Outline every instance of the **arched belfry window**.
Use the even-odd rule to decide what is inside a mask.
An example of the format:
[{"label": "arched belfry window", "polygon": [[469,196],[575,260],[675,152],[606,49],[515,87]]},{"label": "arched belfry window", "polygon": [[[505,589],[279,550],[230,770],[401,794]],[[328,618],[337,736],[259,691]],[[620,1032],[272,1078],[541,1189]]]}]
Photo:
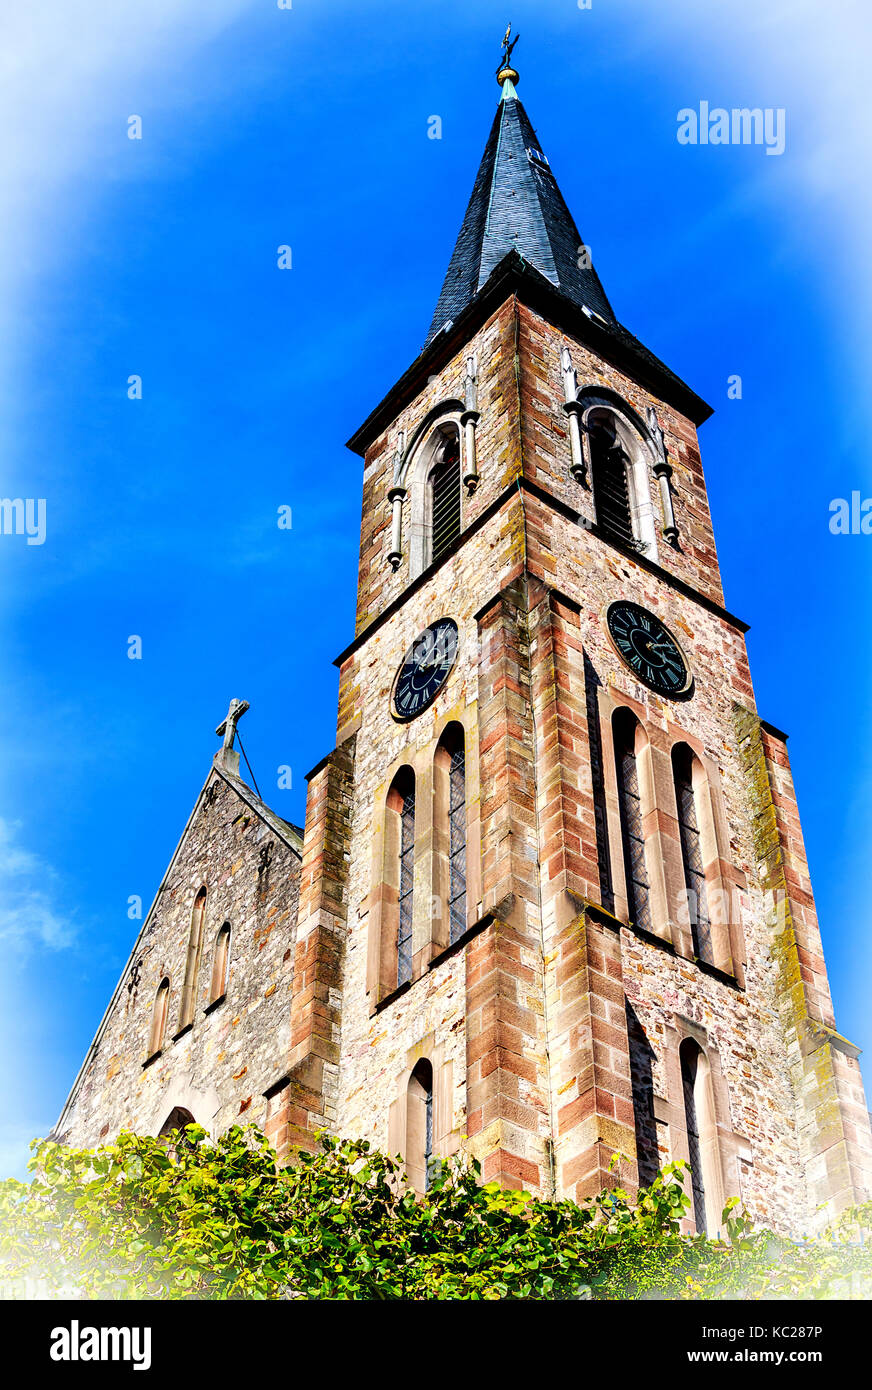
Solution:
[{"label": "arched belfry window", "polygon": [[434,1145],[433,1084],[433,1069],[429,1059],[420,1059],[412,1072],[407,1086],[406,1151],[405,1158],[408,1178],[417,1191],[425,1193],[429,1184]]},{"label": "arched belfry window", "polygon": [[461,527],[461,480],[460,437],[456,426],[445,426],[440,429],[429,478],[430,506],[430,562],[435,562],[449,549],[460,535]]},{"label": "arched belfry window", "polygon": [[641,736],[640,726],[629,710],[620,709],[615,712],[613,723],[613,735],[626,894],[629,916],[632,923],[650,931],[651,925],[649,876],[647,867],[638,759]]},{"label": "arched belfry window", "polygon": [[433,900],[440,903],[440,914],[447,909],[447,940],[444,926],[441,933],[434,932],[435,937],[441,936],[442,944],[454,944],[465,932],[467,924],[467,826],[465,745],[464,730],[459,723],[451,723],[442,734],[436,752],[434,764],[434,807],[433,822],[437,880],[434,884]]},{"label": "arched belfry window", "polygon": [[592,481],[597,523],[604,533],[628,544],[635,543],[628,472],[629,458],[617,430],[614,413],[604,409],[594,409],[589,415],[587,423],[591,462]]},{"label": "arched belfry window", "polygon": [[148,1045],[148,1056],[151,1057],[162,1050],[166,1027],[168,1009],[170,985],[169,978],[165,977],[161,982],[156,993],[152,1013]]},{"label": "arched belfry window", "polygon": [[204,885],[197,893],[193,908],[188,943],[185,974],[179,1016],[179,1030],[183,1029],[193,1022],[199,967],[202,950],[207,891]]},{"label": "arched belfry window", "polygon": [[702,848],[700,802],[704,773],[692,750],[685,744],[676,744],[672,751],[672,763],[688,911],[691,927],[694,953],[697,958],[710,964],[714,963],[712,932]]},{"label": "arched belfry window", "polygon": [[615,394],[600,388],[586,388],[579,395],[584,451],[589,466],[596,522],[603,536],[657,559],[657,527],[651,493],[651,475],[657,456],[656,445],[647,426],[630,406]]},{"label": "arched belfry window", "polygon": [[705,1119],[705,1098],[704,1089],[706,1080],[701,1049],[690,1039],[685,1039],[680,1046],[681,1075],[688,1151],[688,1160],[690,1165],[692,1206],[697,1235],[707,1231],[705,1182],[703,1164],[703,1142],[700,1125]]},{"label": "arched belfry window", "polygon": [[[461,533],[463,522],[464,456],[469,469],[469,443],[463,447],[461,419],[465,418],[463,402],[457,399],[445,400],[421,422],[408,446],[395,465],[396,495],[402,497],[408,494],[408,549],[409,577],[414,580],[431,564],[446,555]],[[392,536],[393,555],[402,550],[402,537]],[[472,480],[468,474],[466,488]]]}]

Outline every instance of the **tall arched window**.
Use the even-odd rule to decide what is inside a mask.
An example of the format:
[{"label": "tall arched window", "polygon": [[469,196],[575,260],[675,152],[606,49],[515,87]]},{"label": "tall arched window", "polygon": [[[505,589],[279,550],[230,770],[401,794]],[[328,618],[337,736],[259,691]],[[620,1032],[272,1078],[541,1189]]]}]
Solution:
[{"label": "tall arched window", "polygon": [[217,935],[214,949],[210,991],[210,1002],[214,1003],[225,996],[227,985],[230,956],[231,928],[229,922],[224,922]]},{"label": "tall arched window", "polygon": [[398,987],[412,980],[412,967],[415,847],[415,776],[411,767],[405,766],[396,774],[387,797],[387,821],[385,829],[385,844],[386,858],[385,871],[386,885],[396,893],[396,911],[386,921],[387,935],[393,939],[385,944],[393,952],[393,981],[384,980],[388,988]]},{"label": "tall arched window", "polygon": [[197,980],[202,949],[206,898],[206,889],[204,885],[198,892],[194,904],[189,935],[185,975],[180,1007],[179,1030],[183,1029],[193,1022],[196,997]]},{"label": "tall arched window", "polygon": [[409,1180],[419,1192],[425,1192],[429,1184],[431,1164],[433,1153],[433,1067],[428,1059],[420,1059],[410,1077],[407,1089],[406,1140],[406,1167]]},{"label": "tall arched window", "polygon": [[381,868],[380,880],[375,887],[367,968],[367,988],[380,1001],[411,981],[413,976],[414,921],[415,916],[416,802],[416,780],[414,770],[405,764],[393,776],[385,800],[381,851],[379,857]]},{"label": "tall arched window", "polygon": [[157,990],[153,1007],[148,1046],[148,1056],[150,1057],[161,1051],[165,1035],[168,1007],[170,983],[166,976],[161,982]]},{"label": "tall arched window", "polygon": [[630,921],[650,932],[651,928],[649,875],[647,870],[637,754],[639,739],[639,723],[627,709],[620,709],[615,712],[613,723],[613,733],[626,892]]},{"label": "tall arched window", "polygon": [[449,827],[449,903],[450,941],[454,943],[466,929],[466,806],[465,783],[465,755],[463,737],[461,731],[454,740],[454,746],[450,748],[449,791],[448,821]]},{"label": "tall arched window", "polygon": [[434,901],[440,904],[440,913],[447,906],[447,942],[443,931],[441,944],[453,944],[463,935],[467,925],[467,828],[464,730],[459,723],[451,723],[444,731],[437,747],[434,763],[434,847],[436,859],[436,878],[433,891]]},{"label": "tall arched window", "polygon": [[681,1074],[689,1161],[691,1173],[692,1194],[692,1205],[697,1234],[707,1232],[706,1203],[700,1123],[700,1103],[705,1076],[700,1065],[702,1057],[701,1050],[693,1040],[685,1038],[680,1047]]},{"label": "tall arched window", "polygon": [[633,526],[628,472],[629,458],[618,433],[614,414],[606,409],[598,408],[590,412],[587,423],[591,462],[592,481],[597,523],[605,533],[631,545],[635,539]]},{"label": "tall arched window", "polygon": [[585,388],[577,397],[582,406],[583,450],[589,467],[597,523],[602,533],[617,543],[639,551],[656,560],[658,555],[657,525],[651,491],[651,475],[660,456],[658,442],[652,437],[651,430],[626,401],[605,388]]},{"label": "tall arched window", "polygon": [[431,534],[430,561],[435,562],[448,550],[461,533],[461,488],[460,437],[456,426],[442,428],[442,438],[434,454],[434,461],[429,477]]},{"label": "tall arched window", "polygon": [[698,959],[713,965],[714,957],[702,846],[698,798],[701,779],[704,775],[691,749],[685,744],[676,744],[672,751],[672,763],[688,910],[691,927],[694,952]]}]

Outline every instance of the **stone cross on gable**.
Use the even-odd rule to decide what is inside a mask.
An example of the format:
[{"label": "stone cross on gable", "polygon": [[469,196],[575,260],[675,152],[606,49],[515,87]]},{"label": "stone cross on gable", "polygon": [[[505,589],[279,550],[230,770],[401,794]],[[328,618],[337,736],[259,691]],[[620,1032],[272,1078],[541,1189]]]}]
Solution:
[{"label": "stone cross on gable", "polygon": [[239,755],[234,748],[238,721],[246,713],[250,706],[248,702],[234,698],[230,702],[227,716],[217,727],[215,731],[217,735],[223,736],[223,747],[215,754],[215,761],[220,763],[228,770],[238,775],[239,761]]},{"label": "stone cross on gable", "polygon": [[233,748],[238,721],[246,713],[250,707],[248,702],[234,698],[230,702],[228,713],[225,719],[215,730],[217,736],[224,735],[224,750],[229,751]]}]

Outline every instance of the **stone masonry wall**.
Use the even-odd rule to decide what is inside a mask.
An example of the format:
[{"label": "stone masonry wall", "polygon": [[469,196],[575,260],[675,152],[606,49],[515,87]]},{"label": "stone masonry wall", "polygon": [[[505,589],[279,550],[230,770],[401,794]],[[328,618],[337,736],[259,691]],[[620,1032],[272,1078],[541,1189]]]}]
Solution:
[{"label": "stone masonry wall", "polygon": [[[290,999],[300,866],[299,855],[254,808],[253,792],[244,800],[230,780],[212,771],[154,906],[148,917],[105,1020],[56,1129],[59,1138],[73,1145],[93,1145],[112,1138],[124,1127],[156,1135],[174,1107],[184,1107],[214,1135],[237,1123],[266,1123],[266,1092],[289,1045]],[[197,986],[193,1026],[175,1040],[194,898],[203,884],[207,889],[203,947]],[[232,929],[228,983],[223,1001],[208,1009],[215,936],[226,920]],[[153,1061],[146,1058],[155,992],[165,975],[170,979],[169,1010],[163,1050]]]},{"label": "stone masonry wall", "polygon": [[[717,1058],[716,1103],[725,1196],[738,1191],[758,1218],[791,1231],[806,1223],[818,1193],[808,1189],[809,1164],[801,1153],[797,1090],[791,1072],[790,1040],[781,1015],[780,947],[768,914],[757,839],[749,812],[748,776],[734,721],[736,706],[754,714],[754,699],[743,634],[726,615],[718,615],[544,501],[527,500],[527,569],[580,608],[575,638],[565,647],[560,698],[565,741],[579,749],[570,710],[582,708],[585,684],[584,657],[602,694],[601,706],[628,702],[647,727],[652,743],[666,750],[679,738],[694,744],[717,779],[716,793],[726,825],[725,863],[718,866],[728,888],[740,946],[730,974],[720,974],[696,964],[678,921],[678,903],[667,902],[661,938],[621,927],[621,984],[632,1018],[632,1077],[639,1108],[637,1130],[650,1167],[654,1148],[662,1158],[681,1156],[686,1145],[676,1055],[681,1037],[692,1036]],[[655,404],[676,472],[673,481],[681,550],[660,544],[659,563],[717,603],[722,595],[693,428],[600,362],[578,371],[581,385],[590,376],[626,396],[641,414],[646,403]],[[521,391],[525,473],[566,502],[575,484],[568,473],[569,445],[558,433],[559,353],[566,337],[522,309]],[[607,605],[617,597],[633,600],[660,616],[681,642],[696,680],[693,697],[685,702],[666,701],[639,683],[618,656],[605,627]],[[556,1144],[561,1151],[560,1115],[574,1094],[562,1055],[551,990],[552,1083],[560,1095]],[[567,887],[584,898],[594,875],[591,833],[574,872],[564,876]],[[863,1129],[856,1085],[846,1080],[841,1113],[853,1136]],[[807,960],[820,993],[826,977],[818,941]],[[675,824],[663,823],[649,829],[667,854]],[[799,821],[790,807],[789,857],[795,863]],[[546,959],[558,948],[559,932],[546,933]],[[821,1126],[815,1125],[817,1150],[830,1142]],[[599,1047],[618,1038],[602,1029]],[[584,356],[572,346],[576,367]],[[543,861],[554,854],[544,845]],[[842,1068],[852,1059],[840,1054]]]},{"label": "stone masonry wall", "polygon": [[[752,698],[743,637],[730,623],[677,593],[672,587],[542,503],[530,501],[529,567],[580,604],[579,649],[573,652],[567,681],[578,702],[584,695],[584,654],[601,689],[613,698],[630,700],[654,738],[660,733],[666,746],[679,736],[695,738],[719,773],[729,839],[729,859],[735,871],[733,902],[745,948],[744,987],[705,972],[668,942],[648,940],[624,927],[621,933],[622,983],[644,1045],[649,1051],[652,1097],[662,1117],[654,1132],[662,1161],[680,1154],[681,1106],[668,1065],[675,1050],[676,1030],[686,1023],[703,1030],[707,1048],[715,1048],[726,1084],[729,1112],[723,1119],[729,1140],[727,1187],[740,1193],[760,1219],[791,1230],[806,1211],[806,1197],[795,1132],[795,1103],[775,992],[773,955],[757,874],[757,861],[747,813],[744,779],[733,723],[733,705]],[[695,675],[694,698],[680,704],[662,699],[637,682],[618,657],[605,628],[605,609],[617,596],[632,600],[657,614],[679,638]],[[555,1087],[566,1087],[559,1056],[552,1056]],[[667,903],[669,925],[675,929],[679,903]],[[571,1088],[560,1097],[564,1107],[574,1094]],[[639,1058],[634,1067],[638,1088]]]},{"label": "stone masonry wall", "polygon": [[844,1206],[872,1195],[872,1137],[858,1061],[858,1049],[837,1032],[785,740],[773,727],[762,726],[740,705],[735,711],[737,737],[746,772],[749,802],[776,975],[776,988],[783,1036],[797,1100],[797,1138],[811,1205],[817,1210],[816,1225],[831,1220]]},{"label": "stone masonry wall", "polygon": [[[485,1179],[578,1198],[609,1182],[649,1181],[659,1163],[689,1155],[678,1048],[688,1039],[707,1059],[707,1219],[714,1230],[725,1198],[738,1193],[758,1220],[790,1233],[810,1224],[817,1201],[836,1208],[867,1190],[872,1147],[856,1052],[835,1030],[786,752],[757,717],[742,624],[726,613],[694,425],[511,296],[366,451],[356,639],[341,660],[337,746],[310,776],[303,861],[230,781],[213,774],[58,1128],[71,1142],[92,1143],[127,1124],[155,1133],[173,1106],[184,1106],[214,1131],[243,1118],[264,1125],[283,1160],[324,1126],[402,1154],[407,1138],[407,1085],[420,1058],[434,1067],[434,1152],[447,1156],[463,1146],[481,1160]],[[616,392],[642,417],[653,404],[667,441],[679,542],[646,558],[596,533],[592,494],[572,477],[559,359],[568,345],[580,383]],[[462,542],[410,586],[408,551],[396,573],[389,566],[390,489],[398,429],[410,434],[438,403],[462,398],[463,361],[471,347],[479,356],[478,488],[463,500]],[[688,919],[670,750],[687,743],[704,772],[711,817],[706,878],[724,892],[728,909],[712,962],[696,960]],[[449,723],[463,726],[466,754],[467,932],[450,945],[439,916],[435,750]],[[393,778],[402,766],[414,769],[417,800],[411,982],[386,979],[380,942],[397,892],[385,879],[385,808]],[[631,924],[625,887],[611,716],[623,706],[644,728],[645,836],[651,892],[651,929]],[[616,598],[631,599],[658,615],[681,643],[695,680],[690,698],[666,701],[636,680],[607,635],[606,612]],[[460,642],[455,666],[433,703],[409,724],[394,720],[389,703],[396,671],[417,634],[442,616],[456,621]],[[208,885],[206,938],[194,1026],[143,1067],[154,992],[167,973],[172,983],[168,1039],[175,1025],[194,895]],[[224,1003],[205,1011],[214,934],[225,919],[234,925],[231,978]],[[652,473],[648,480],[659,529],[660,495]],[[769,911],[774,891],[787,912]]]},{"label": "stone masonry wall", "polygon": [[400,430],[409,438],[428,413],[442,401],[464,398],[464,362],[471,351],[477,352],[480,363],[478,400],[481,417],[477,430],[477,454],[487,467],[482,468],[479,488],[463,500],[463,527],[472,525],[502,491],[516,479],[520,464],[516,362],[516,321],[512,301],[505,302],[471,340],[377,438],[365,452],[357,620],[358,633],[403,592],[409,582],[408,548],[411,520],[411,498],[407,496],[403,506],[404,561],[396,573],[385,563],[390,543],[391,510],[388,495],[393,479],[394,456]]},{"label": "stone masonry wall", "polygon": [[[374,847],[381,832],[376,817],[396,768],[406,761],[418,769],[418,815],[426,823],[426,799],[433,791],[427,772],[441,731],[450,720],[467,726],[467,800],[469,820],[468,863],[485,856],[492,841],[484,825],[491,811],[479,795],[482,739],[489,730],[480,716],[482,651],[476,614],[522,566],[521,504],[515,495],[412,595],[405,606],[373,631],[342,667],[343,702],[356,709],[353,812],[348,871],[348,934],[344,964],[338,1126],[340,1133],[365,1136],[384,1146],[393,1135],[391,1112],[402,1095],[417,1058],[438,1048],[444,1113],[440,1120],[439,1150],[445,1155],[455,1150],[469,1133],[466,1065],[479,1065],[466,1030],[469,990],[475,988],[473,955],[489,951],[485,941],[512,931],[511,925],[482,925],[482,934],[465,949],[443,951],[408,988],[378,1007],[366,982],[374,889],[380,872]],[[459,626],[460,644],[454,670],[433,705],[410,724],[398,723],[390,713],[390,696],[396,670],[414,636],[440,616],[451,616]],[[467,918],[470,928],[482,923],[488,910],[513,906],[492,901],[490,882],[498,873],[485,866],[480,888],[470,871]],[[416,932],[426,934],[431,891],[425,855],[417,855],[415,872]],[[540,1099],[540,1150],[547,1135],[547,1107]],[[534,1072],[545,1067],[545,1057],[540,1038]],[[534,915],[535,955],[539,959],[538,926]],[[533,959],[528,967],[541,970],[541,961]],[[539,1082],[542,1093],[547,1089],[543,1072]],[[485,778],[490,798],[494,783]]]},{"label": "stone masonry wall", "polygon": [[[580,388],[599,386],[608,388],[633,408],[643,422],[647,406],[655,407],[673,471],[672,496],[681,549],[674,549],[660,538],[657,561],[670,573],[718,603],[723,603],[723,593],[696,429],[690,420],[592,352],[584,343],[556,329],[522,303],[518,306],[519,372],[521,378],[523,474],[581,516],[595,521],[592,492],[578,484],[568,470],[569,440],[563,396],[560,354],[564,346],[569,348]],[[661,511],[656,481],[652,475],[649,480],[656,517]]]},{"label": "stone masonry wall", "polygon": [[[766,910],[733,709],[755,710],[742,626],[720,609],[722,590],[693,424],[512,299],[479,331],[479,487],[463,516],[467,538],[382,624],[375,620],[409,583],[404,564],[395,575],[386,564],[394,429],[410,430],[440,400],[461,395],[461,352],[367,452],[357,646],[342,663],[339,729],[356,735],[338,1093],[337,1128],[384,1143],[415,1060],[439,1048],[443,1095],[442,1152],[463,1143],[485,1160],[485,1175],[549,1191],[552,1148],[557,1191],[577,1195],[604,1181],[611,1153],[626,1153],[623,1180],[687,1152],[677,1048],[690,1037],[709,1055],[719,1163],[717,1198],[739,1193],[759,1219],[791,1231],[807,1220],[810,1193],[797,1122],[797,1098],[779,1006],[777,960]],[[411,986],[378,1006],[368,992],[366,964],[376,813],[390,778],[404,759],[423,767],[448,719],[467,722],[474,707],[478,739],[476,827],[480,827],[481,899],[468,907],[472,940],[436,959]],[[649,832],[668,860],[657,933],[641,932],[603,908],[596,811],[591,780],[591,737],[609,763],[609,710],[627,703],[648,729],[661,793],[671,745],[687,740],[706,764],[719,820],[718,878],[729,895],[731,921],[724,969],[695,962],[674,889],[678,848],[675,814],[661,808]],[[614,547],[583,524],[593,519],[592,496],[571,477],[559,358],[568,343],[582,386],[595,382],[622,395],[641,416],[654,404],[669,449],[680,547],[659,544],[658,568]],[[605,612],[616,597],[632,599],[661,616],[683,645],[696,680],[692,699],[666,702],[635,680],[606,635]],[[462,642],[455,670],[432,706],[409,726],[392,720],[388,702],[396,668],[415,635],[441,615],[457,620]],[[482,683],[494,655],[486,614],[496,614],[497,665]],[[416,899],[427,899],[423,867],[416,865]],[[661,504],[653,475],[649,480],[656,516]],[[606,831],[616,857],[614,811]]]}]

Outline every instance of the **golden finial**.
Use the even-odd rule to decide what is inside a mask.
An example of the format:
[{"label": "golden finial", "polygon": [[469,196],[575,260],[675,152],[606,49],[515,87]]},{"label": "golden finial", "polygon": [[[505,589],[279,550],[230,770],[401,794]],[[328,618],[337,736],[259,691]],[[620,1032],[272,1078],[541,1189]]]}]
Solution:
[{"label": "golden finial", "polygon": [[496,75],[498,83],[502,85],[506,80],[510,80],[513,84],[517,84],[519,77],[517,70],[513,67],[511,62],[512,52],[519,39],[519,34],[511,41],[511,23],[508,24],[502,43],[503,53]]}]

